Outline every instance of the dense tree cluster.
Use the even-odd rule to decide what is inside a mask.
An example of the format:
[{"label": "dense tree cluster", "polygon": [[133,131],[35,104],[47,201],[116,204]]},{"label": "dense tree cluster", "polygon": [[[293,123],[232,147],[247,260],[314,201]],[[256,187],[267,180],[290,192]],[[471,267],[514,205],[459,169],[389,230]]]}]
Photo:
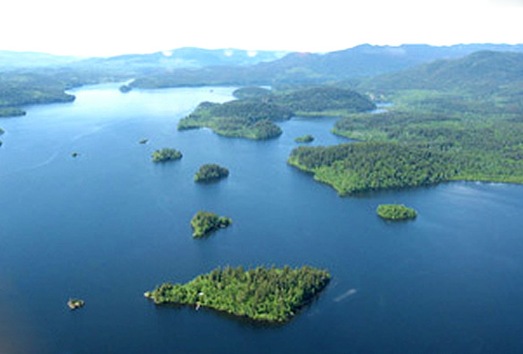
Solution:
[{"label": "dense tree cluster", "polygon": [[181,152],[175,149],[171,148],[163,148],[159,150],[155,150],[152,154],[152,161],[157,163],[160,162],[165,162],[169,161],[178,160],[182,158],[183,156]]},{"label": "dense tree cluster", "polygon": [[213,182],[225,178],[230,174],[228,169],[217,164],[204,164],[198,170],[194,177],[195,182]]},{"label": "dense tree cluster", "polygon": [[521,54],[481,52],[459,60],[437,62],[400,73],[385,76],[372,80],[376,90],[384,90],[394,99],[394,106],[381,114],[364,113],[348,114],[338,121],[333,129],[334,133],[361,141],[355,144],[326,148],[300,148],[293,151],[289,159],[290,163],[307,171],[313,172],[316,179],[332,185],[341,195],[370,190],[418,186],[452,180],[469,180],[523,183],[523,88],[523,63]]},{"label": "dense tree cluster", "polygon": [[377,207],[376,213],[382,218],[387,220],[398,221],[412,219],[416,218],[417,212],[412,208],[410,208],[402,204],[382,204]]},{"label": "dense tree cluster", "polygon": [[228,102],[221,104],[206,102],[201,103],[193,113],[179,121],[178,126],[179,130],[207,127],[211,129],[218,134],[233,137],[241,137],[258,140],[274,138],[282,134],[281,129],[272,122],[288,119],[292,116],[292,112],[282,106],[268,102],[253,100],[238,100]]},{"label": "dense tree cluster", "polygon": [[192,305],[206,307],[259,321],[282,322],[289,320],[302,307],[311,301],[328,283],[331,275],[326,271],[306,266],[294,269],[287,266],[280,268],[274,268],[259,267],[245,271],[241,266],[236,268],[228,267],[215,269],[209,273],[201,275],[186,284],[176,284],[164,283],[151,292],[147,292],[146,296],[154,300],[156,304],[174,303],[184,305]]},{"label": "dense tree cluster", "polygon": [[330,86],[320,86],[311,88],[296,90],[278,95],[274,95],[275,102],[285,106],[300,115],[304,115],[331,111],[358,112],[370,111],[376,108],[375,104],[368,98],[359,93],[352,90]]},{"label": "dense tree cluster", "polygon": [[35,72],[27,73],[10,72],[4,73],[0,76],[0,116],[19,116],[26,113],[20,107],[26,105],[32,104],[53,103],[70,102],[74,100],[74,96],[63,92],[69,87],[66,82],[50,75]]},{"label": "dense tree cluster", "polygon": [[457,172],[454,168],[453,162],[441,151],[443,146],[424,144],[406,144],[390,142],[360,142],[327,147],[300,147],[293,150],[289,159],[290,164],[306,171],[314,172],[316,180],[332,185],[341,195],[360,193],[375,190],[418,186],[434,184],[452,178]]},{"label": "dense tree cluster", "polygon": [[200,211],[195,214],[190,223],[193,230],[193,238],[202,238],[219,229],[227,227],[232,223],[232,219],[223,216],[219,216],[214,213],[204,211]]},{"label": "dense tree cluster", "polygon": [[295,142],[300,143],[309,143],[313,141],[314,141],[314,137],[312,135],[306,134],[308,135],[305,135],[295,138]]},{"label": "dense tree cluster", "polygon": [[178,124],[178,130],[208,127],[218,134],[231,137],[240,137],[254,139],[268,139],[277,137],[282,134],[281,129],[273,122],[290,119],[297,112],[302,115],[328,115],[352,112],[359,112],[374,109],[375,105],[367,98],[360,94],[350,90],[333,87],[318,87],[275,93],[266,89],[257,87],[246,87],[235,91],[235,95],[241,99],[228,102],[222,104],[207,102],[202,103],[188,116],[180,120]]}]

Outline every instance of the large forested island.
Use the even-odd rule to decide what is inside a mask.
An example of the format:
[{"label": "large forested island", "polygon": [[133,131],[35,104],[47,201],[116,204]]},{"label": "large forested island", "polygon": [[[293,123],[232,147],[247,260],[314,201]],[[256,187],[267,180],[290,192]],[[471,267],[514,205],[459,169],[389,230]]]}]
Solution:
[{"label": "large forested island", "polygon": [[235,96],[241,99],[220,104],[207,102],[201,103],[193,113],[179,121],[177,129],[181,130],[208,127],[218,134],[231,137],[239,137],[258,140],[275,138],[282,134],[281,128],[277,126],[274,122],[290,119],[293,115],[312,116],[330,116],[371,110],[376,107],[368,98],[352,90],[329,86],[321,86],[312,88],[283,91],[274,93],[266,89],[250,87],[235,91]]},{"label": "large forested island", "polygon": [[221,179],[228,177],[230,171],[226,168],[217,164],[211,163],[202,165],[196,173],[194,177],[194,181],[200,183],[215,182]]},{"label": "large forested island", "polygon": [[259,267],[245,271],[241,266],[236,268],[228,267],[215,269],[209,273],[201,275],[186,284],[178,284],[164,283],[152,291],[144,293],[146,297],[150,298],[157,304],[166,304],[170,303],[200,307],[206,307],[258,321],[273,322],[285,322],[292,318],[298,310],[310,302],[329,283],[330,275],[327,271],[306,266],[294,269],[287,266],[280,268],[271,268]]},{"label": "large forested island", "polygon": [[220,216],[214,213],[210,212],[200,211],[195,214],[190,223],[193,230],[193,238],[202,238],[209,235],[215,231],[221,228],[226,228],[232,224],[232,219],[224,216]]}]

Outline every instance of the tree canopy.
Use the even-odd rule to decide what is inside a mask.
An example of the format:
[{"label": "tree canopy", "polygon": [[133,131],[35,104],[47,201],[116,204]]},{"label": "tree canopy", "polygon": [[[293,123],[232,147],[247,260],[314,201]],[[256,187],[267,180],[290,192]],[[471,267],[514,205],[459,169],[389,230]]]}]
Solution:
[{"label": "tree canopy", "polygon": [[275,268],[257,267],[253,269],[245,270],[240,266],[235,268],[229,267],[217,268],[209,273],[201,275],[186,284],[180,284],[164,283],[152,291],[144,293],[146,297],[150,298],[157,304],[166,304],[170,303],[206,307],[238,316],[245,317],[258,321],[275,322],[284,322],[290,320],[296,313],[300,309],[307,304],[323,290],[329,282],[331,277],[327,271],[307,266],[293,269],[288,266],[281,268]]}]

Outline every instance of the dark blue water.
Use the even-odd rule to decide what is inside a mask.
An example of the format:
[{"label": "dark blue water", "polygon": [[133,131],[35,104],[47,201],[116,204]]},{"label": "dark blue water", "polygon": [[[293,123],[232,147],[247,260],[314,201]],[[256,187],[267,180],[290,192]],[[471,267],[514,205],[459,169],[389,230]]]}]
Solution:
[{"label": "dark blue water", "polygon": [[[231,99],[232,88],[202,88],[120,93],[115,85],[80,88],[75,103],[32,107],[25,117],[1,120],[0,126],[5,129],[0,155],[0,353],[464,353],[523,353],[523,186],[496,184],[452,183],[430,188],[380,193],[357,198],[341,198],[330,188],[285,164],[296,136],[314,134],[316,146],[343,142],[329,132],[334,120],[296,119],[280,124],[285,132],[279,139],[263,142],[222,138],[207,130],[176,132],[176,122],[204,99],[219,102]],[[143,297],[143,292],[165,281],[184,282],[222,265],[273,265],[308,265],[329,269],[334,278],[322,296],[283,327],[259,326],[205,310],[157,308]],[[234,225],[205,240],[192,240],[189,219],[201,208],[232,217]],[[378,203],[401,202],[418,209],[419,217],[413,222],[390,224],[374,215]],[[217,184],[199,186],[191,180],[199,165],[213,161],[231,169],[229,178]],[[151,152],[165,146],[182,150],[183,160],[158,166],[150,161]],[[65,305],[69,296],[85,299],[86,307],[72,313]],[[147,137],[148,144],[137,143]]]}]

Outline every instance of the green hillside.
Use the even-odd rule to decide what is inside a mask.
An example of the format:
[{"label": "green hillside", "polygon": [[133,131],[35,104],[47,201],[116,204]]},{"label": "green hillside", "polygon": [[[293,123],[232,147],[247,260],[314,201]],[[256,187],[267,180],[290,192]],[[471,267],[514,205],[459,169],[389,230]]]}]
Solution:
[{"label": "green hillside", "polygon": [[360,113],[347,115],[337,122],[333,130],[336,134],[359,140],[359,143],[329,147],[301,147],[293,150],[288,162],[299,168],[313,173],[317,180],[330,184],[341,194],[350,194],[383,189],[413,187],[438,183],[453,180],[467,180],[523,183],[523,85],[523,54],[480,52],[458,60],[441,61],[396,74],[376,78],[365,85],[373,95],[390,97],[394,105],[381,114]]}]

